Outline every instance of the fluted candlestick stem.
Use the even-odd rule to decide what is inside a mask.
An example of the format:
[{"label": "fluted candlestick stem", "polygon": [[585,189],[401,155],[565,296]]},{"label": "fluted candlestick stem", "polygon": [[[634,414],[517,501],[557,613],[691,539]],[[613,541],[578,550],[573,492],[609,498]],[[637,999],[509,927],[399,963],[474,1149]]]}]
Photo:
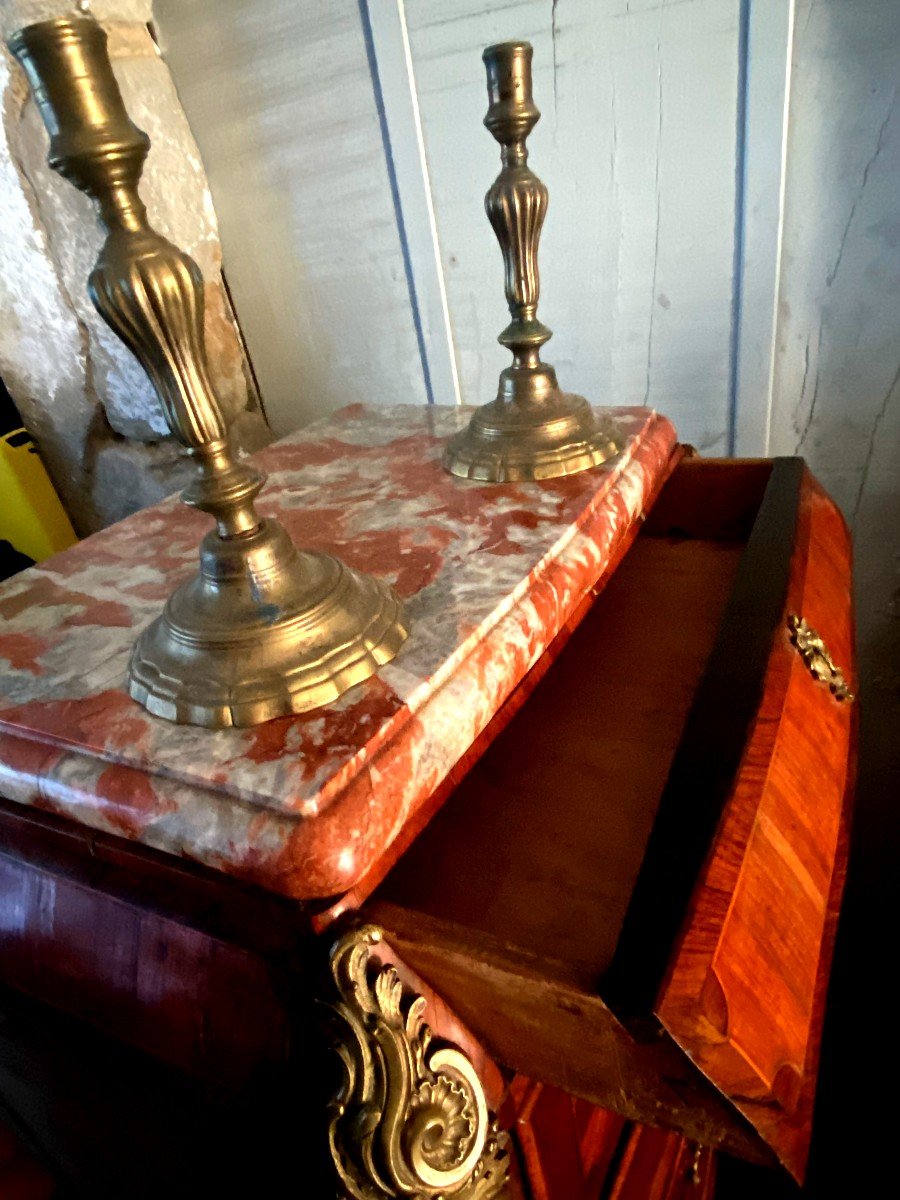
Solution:
[{"label": "fluted candlestick stem", "polygon": [[527,137],[541,116],[532,97],[532,47],[527,42],[509,42],[488,47],[483,54],[487,75],[489,108],[484,123],[501,146],[501,171],[485,197],[486,212],[499,243],[504,264],[505,295],[512,319],[497,339],[512,352],[513,363],[501,373],[497,398],[477,411],[468,427],[448,443],[443,460],[446,469],[456,475],[492,482],[538,479],[574,473],[605,461],[619,449],[610,430],[599,426],[584,399],[561,391],[553,367],[542,362],[540,349],[553,335],[537,318],[540,283],[537,251],[548,204],[548,189],[528,165]]},{"label": "fluted candlestick stem", "polygon": [[195,459],[199,473],[183,495],[185,502],[214,516],[217,528],[203,539],[199,574],[172,593],[161,616],[138,637],[129,668],[128,691],[154,714],[182,722],[213,726],[248,725],[329,702],[394,656],[407,635],[400,602],[388,586],[353,571],[327,555],[297,551],[279,522],[258,516],[253,502],[264,481],[259,471],[233,456],[222,410],[215,393],[204,343],[204,281],[195,261],[152,228],[137,189],[150,142],[128,117],[107,53],[105,32],[93,19],[61,18],[26,27],[12,38],[9,46],[25,69],[50,137],[50,165],[96,201],[108,235],[89,279],[89,292],[100,315],[135,355],[150,376],[171,431]]}]

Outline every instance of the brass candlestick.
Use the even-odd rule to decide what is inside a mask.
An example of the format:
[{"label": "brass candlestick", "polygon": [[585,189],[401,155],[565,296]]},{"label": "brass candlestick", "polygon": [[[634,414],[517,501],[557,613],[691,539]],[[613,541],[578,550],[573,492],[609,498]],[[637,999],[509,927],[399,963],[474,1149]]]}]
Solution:
[{"label": "brass candlestick", "polygon": [[151,228],[137,190],[150,139],[130,121],[111,68],[104,31],[93,19],[63,18],[29,26],[12,37],[9,47],[25,69],[51,139],[48,163],[97,202],[108,236],[89,280],[89,292],[99,313],[138,358],[154,384],[172,432],[196,460],[199,475],[183,494],[184,501],[214,516],[217,526],[201,542],[199,574],[175,590],[161,615],[138,638],[127,673],[129,693],[154,714],[175,721],[214,727],[255,724],[276,716],[320,706],[338,697],[393,657],[407,636],[400,601],[389,587],[320,553],[298,552],[278,521],[258,517],[252,502],[265,481],[258,471],[234,458],[208,370],[203,331],[203,282],[197,263]]},{"label": "brass candlestick", "polygon": [[526,138],[541,116],[532,99],[532,46],[526,42],[509,42],[487,47],[482,56],[487,69],[489,107],[484,123],[501,146],[502,170],[485,197],[486,211],[501,247],[505,268],[505,293],[512,319],[497,340],[513,352],[513,364],[501,373],[497,397],[476,411],[466,429],[450,440],[443,455],[443,467],[454,475],[490,482],[537,480],[573,474],[601,463],[619,451],[613,431],[600,425],[585,398],[560,390],[554,369],[541,361],[540,348],[553,335],[536,317],[539,294],[538,243],[548,204],[548,189],[527,165]]}]

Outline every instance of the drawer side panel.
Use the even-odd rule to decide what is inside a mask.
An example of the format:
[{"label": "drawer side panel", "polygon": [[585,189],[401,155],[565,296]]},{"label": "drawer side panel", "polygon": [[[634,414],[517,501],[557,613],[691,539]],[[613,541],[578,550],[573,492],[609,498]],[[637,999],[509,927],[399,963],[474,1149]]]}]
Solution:
[{"label": "drawer side panel", "polygon": [[785,611],[771,648],[763,699],[727,804],[655,1008],[660,1021],[714,1085],[736,1104],[797,1179],[802,1177],[807,1154],[822,1015],[822,996],[834,933],[833,915],[843,883],[846,854],[846,801],[852,780],[855,717],[853,700],[840,700],[823,680],[816,678],[791,639],[789,617],[800,615],[819,633],[853,689],[854,673],[849,534],[834,505],[807,473],[805,477]]}]

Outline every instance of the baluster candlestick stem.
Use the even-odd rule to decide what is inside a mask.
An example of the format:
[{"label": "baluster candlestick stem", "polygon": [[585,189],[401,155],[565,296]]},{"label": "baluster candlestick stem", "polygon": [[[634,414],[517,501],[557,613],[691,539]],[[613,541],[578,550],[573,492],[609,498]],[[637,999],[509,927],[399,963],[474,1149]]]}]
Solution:
[{"label": "baluster candlestick stem", "polygon": [[399,601],[389,587],[323,554],[298,551],[279,522],[258,516],[253,500],[265,481],[255,468],[234,458],[208,367],[203,331],[203,279],[195,261],[151,228],[137,190],[150,139],[131,122],[113,74],[103,29],[92,19],[72,17],[29,25],[10,39],[11,50],[25,69],[50,137],[49,164],[96,201],[108,235],[87,285],[96,309],[148,371],[172,432],[198,463],[197,477],[183,494],[184,501],[212,515],[217,525],[202,541],[199,574],[175,590],[160,616],[138,637],[127,674],[130,694],[154,714],[176,721],[209,726],[247,725],[328,703],[393,657],[407,635]]},{"label": "baluster candlestick stem", "polygon": [[560,390],[553,367],[541,361],[540,349],[552,332],[536,318],[539,295],[538,244],[548,204],[548,189],[529,167],[526,138],[541,116],[533,101],[531,72],[532,46],[525,42],[509,42],[488,47],[482,56],[487,70],[489,106],[484,123],[501,146],[502,170],[485,197],[486,212],[500,244],[505,270],[505,293],[512,319],[497,339],[513,353],[513,364],[501,373],[497,398],[476,411],[467,427],[446,445],[443,466],[454,475],[491,482],[543,479],[576,473],[605,461],[619,450],[613,432],[598,422],[586,399]]}]

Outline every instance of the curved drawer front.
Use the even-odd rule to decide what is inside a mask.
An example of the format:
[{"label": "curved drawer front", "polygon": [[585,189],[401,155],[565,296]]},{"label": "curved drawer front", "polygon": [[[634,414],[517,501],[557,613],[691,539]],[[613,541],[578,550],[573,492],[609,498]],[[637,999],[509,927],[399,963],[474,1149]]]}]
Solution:
[{"label": "curved drawer front", "polygon": [[766,671],[764,695],[733,787],[655,1009],[661,1022],[717,1088],[739,1107],[793,1173],[801,1174],[807,1151],[824,997],[845,863],[846,804],[852,773],[855,709],[849,536],[841,516],[813,479],[805,472],[783,619],[773,641]]}]

